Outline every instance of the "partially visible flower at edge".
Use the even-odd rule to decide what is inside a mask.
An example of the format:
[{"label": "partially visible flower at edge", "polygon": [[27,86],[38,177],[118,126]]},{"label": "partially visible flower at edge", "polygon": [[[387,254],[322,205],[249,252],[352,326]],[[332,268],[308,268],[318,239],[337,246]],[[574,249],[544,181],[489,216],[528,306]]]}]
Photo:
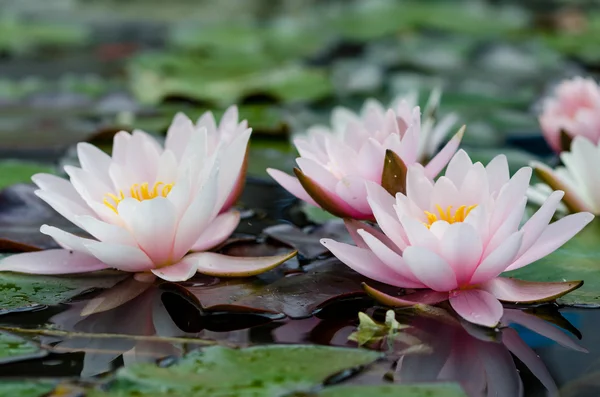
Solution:
[{"label": "partially visible flower at edge", "polygon": [[[284,188],[303,201],[322,208],[336,216],[364,220],[373,220],[373,215],[366,199],[365,182],[371,181],[381,185],[386,151],[390,150],[398,156],[405,166],[418,162],[425,162],[436,150],[456,121],[456,116],[448,115],[434,127],[431,115],[434,111],[430,109],[422,127],[420,107],[414,105],[416,97],[396,98],[387,111],[378,101],[371,99],[366,101],[359,116],[346,108],[334,108],[331,118],[332,127],[316,126],[309,128],[306,137],[296,138],[294,143],[300,155],[296,161],[299,168],[294,169],[297,179],[276,169],[267,169],[268,173]],[[463,133],[462,128],[435,157],[428,161],[425,167],[427,176],[434,178],[446,165],[459,146]],[[436,107],[440,92],[435,92],[430,100],[431,108]]]},{"label": "partially visible flower at edge", "polygon": [[391,296],[366,286],[366,291],[376,299],[391,306],[409,306],[419,303],[434,304],[447,300],[458,314],[470,322],[493,328],[502,317],[503,307],[500,301],[525,303],[541,302],[553,300],[581,286],[583,281],[547,283],[529,282],[498,276],[505,271],[521,268],[553,252],[586,226],[594,217],[589,212],[570,215],[550,224],[553,215],[562,197],[563,192],[554,192],[537,212],[520,228],[527,200],[526,193],[531,175],[531,168],[523,167],[511,179],[505,155],[496,156],[485,168],[481,163],[473,163],[465,151],[460,150],[449,163],[446,174],[433,183],[420,165],[410,166],[407,175],[406,195],[398,193],[395,199],[377,184],[368,183],[368,199],[378,224],[383,232],[356,221],[346,221],[356,246],[340,243],[330,239],[320,240],[339,259],[354,270],[374,280],[397,287],[421,290],[402,297]]},{"label": "partially visible flower at edge", "polygon": [[554,95],[545,99],[542,112],[539,117],[539,121],[544,137],[553,150],[558,153],[570,149],[565,146],[564,138],[572,139],[578,136],[586,137],[596,145],[600,140],[600,87],[593,79],[575,78],[563,81],[555,88]]},{"label": "partially visible flower at edge", "polygon": [[538,176],[544,183],[539,183],[531,187],[528,192],[529,200],[539,205],[544,202],[552,192],[558,190],[564,191],[565,195],[562,200],[561,212],[574,212],[587,211],[600,216],[600,142],[595,144],[583,136],[577,136],[573,140],[569,151],[561,152],[560,157],[564,166],[560,166],[554,169],[540,162],[532,162],[532,166]]},{"label": "partially visible flower at edge", "polygon": [[223,243],[236,228],[240,219],[239,211],[225,210],[239,189],[251,129],[246,128],[246,122],[237,123],[237,109],[233,106],[226,113],[218,129],[211,113],[206,113],[195,126],[186,116],[178,113],[168,131],[164,147],[153,137],[139,130],[116,133],[111,157],[89,143],[80,143],[77,148],[81,167],[65,166],[70,181],[53,175],[37,174],[32,179],[40,189],[36,191],[37,195],[68,220],[94,237],[84,238],[45,224],[39,230],[54,239],[63,249],[58,249],[14,255],[0,261],[0,270],[39,274],[61,274],[86,272],[109,268],[130,272],[150,272],[168,281],[187,280],[197,272],[217,276],[248,276],[260,273],[274,267],[293,256],[295,252],[280,256],[248,258],[227,256],[207,251]]}]

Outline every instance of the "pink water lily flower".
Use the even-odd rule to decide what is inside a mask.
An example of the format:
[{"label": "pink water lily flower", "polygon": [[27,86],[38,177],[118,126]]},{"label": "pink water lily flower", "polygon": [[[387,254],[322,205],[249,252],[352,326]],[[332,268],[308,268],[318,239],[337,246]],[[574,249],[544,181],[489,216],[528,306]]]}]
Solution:
[{"label": "pink water lily flower", "polygon": [[479,162],[473,164],[466,152],[460,150],[449,163],[446,174],[433,183],[420,165],[410,167],[407,174],[406,195],[398,193],[395,199],[376,183],[368,184],[368,199],[378,224],[383,232],[355,221],[347,222],[356,246],[341,243],[323,238],[322,243],[340,260],[358,272],[370,278],[396,287],[421,290],[401,298],[388,295],[367,287],[369,294],[390,305],[408,305],[417,302],[432,304],[447,300],[458,314],[471,322],[490,327],[497,324],[503,313],[502,301],[526,303],[551,300],[580,286],[583,282],[534,283],[499,277],[502,272],[523,267],[549,254],[565,243],[594,218],[590,213],[573,214],[553,223],[549,223],[562,197],[563,192],[554,192],[537,212],[520,228],[527,199],[526,194],[532,170],[528,167],[522,168],[510,179],[507,158],[500,154],[485,167]]},{"label": "pink water lily flower", "polygon": [[[387,149],[395,152],[406,166],[423,160],[435,151],[454,123],[454,116],[447,117],[434,127],[429,117],[422,127],[420,107],[411,105],[411,98],[398,100],[387,110],[376,100],[368,100],[359,116],[344,108],[337,108],[332,112],[332,128],[317,126],[310,128],[306,137],[295,139],[294,143],[301,157],[296,160],[299,168],[294,169],[297,179],[276,169],[267,169],[268,173],[283,187],[298,198],[310,204],[321,207],[336,216],[358,219],[372,219],[373,215],[368,203],[365,182],[370,181],[381,185]],[[457,149],[463,134],[461,129],[446,145],[443,149],[425,165],[425,174],[432,179],[444,168]]]},{"label": "pink water lily flower", "polygon": [[564,165],[553,169],[542,163],[536,161],[531,164],[540,179],[544,182],[532,186],[528,192],[529,200],[540,205],[554,190],[561,190],[565,192],[560,209],[564,212],[588,211],[600,216],[600,141],[596,144],[582,136],[577,136],[573,140],[569,151],[561,152],[560,157]]},{"label": "pink water lily flower", "polygon": [[540,123],[545,139],[556,153],[569,149],[562,143],[561,130],[571,139],[577,136],[582,136],[587,138],[596,145],[600,140],[600,87],[594,80],[577,77],[563,82],[555,89],[554,96],[547,99],[544,104],[543,111],[539,118]]},{"label": "pink water lily flower", "polygon": [[165,280],[176,281],[189,279],[197,272],[220,276],[246,276],[260,273],[275,266],[296,253],[272,257],[247,258],[231,257],[207,251],[225,241],[237,227],[241,215],[236,211],[221,212],[237,186],[251,131],[246,129],[226,142],[215,143],[208,128],[195,126],[183,116],[177,116],[168,132],[164,147],[153,137],[141,131],[121,132],[115,135],[112,157],[89,143],[80,143],[77,148],[81,168],[70,166],[64,167],[71,180],[47,174],[36,174],[32,179],[40,189],[36,191],[37,195],[63,216],[89,234],[92,238],[78,236],[49,225],[43,225],[39,231],[51,237],[63,248],[10,256],[0,261],[0,270],[42,274],[61,274],[86,272],[109,268],[130,272],[151,272]]},{"label": "pink water lily flower", "polygon": [[[212,153],[220,145],[226,146],[230,145],[242,134],[248,129],[248,124],[247,120],[239,120],[239,113],[236,105],[229,107],[224,113],[219,123],[217,123],[212,112],[208,111],[203,114],[194,125],[190,119],[183,113],[176,114],[166,138],[171,141],[166,143],[178,158],[182,156],[185,150],[185,146],[186,138],[182,138],[181,135],[190,136],[193,130],[198,130],[206,127],[207,135],[207,142],[208,148],[207,153]],[[242,193],[245,181],[247,162],[247,152],[242,163],[236,162],[237,173],[238,175],[235,186],[222,208],[220,212],[224,212],[230,209]]]}]

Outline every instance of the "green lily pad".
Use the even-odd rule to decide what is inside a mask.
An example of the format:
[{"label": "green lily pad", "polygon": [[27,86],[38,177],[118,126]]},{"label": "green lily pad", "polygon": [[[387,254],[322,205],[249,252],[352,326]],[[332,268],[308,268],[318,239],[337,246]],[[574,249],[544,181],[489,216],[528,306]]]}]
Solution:
[{"label": "green lily pad", "polygon": [[423,385],[416,384],[414,385],[392,385],[370,386],[363,385],[357,386],[339,386],[327,388],[318,394],[319,397],[362,397],[366,396],[373,397],[432,397],[436,396],[453,397],[463,397],[467,395],[458,384],[445,384]]},{"label": "green lily pad", "polygon": [[57,305],[94,288],[110,288],[126,276],[120,274],[112,274],[62,277],[56,276],[44,276],[20,274],[3,271],[0,275],[0,314],[15,311],[24,310],[42,305]]},{"label": "green lily pad", "polygon": [[54,168],[50,166],[27,162],[9,160],[0,162],[0,190],[11,185],[19,183],[26,183],[31,182],[31,176],[37,173],[53,173],[55,172]]},{"label": "green lily pad", "polygon": [[45,381],[35,381],[27,380],[19,381],[3,380],[0,384],[0,396],[21,397],[40,397],[45,396],[55,389],[55,382]]},{"label": "green lily pad", "polygon": [[0,332],[0,364],[3,364],[11,362],[24,360],[32,358],[37,358],[45,356],[47,352],[43,350],[36,344],[21,337],[4,332]]},{"label": "green lily pad", "polygon": [[108,389],[107,393],[99,392],[91,396],[102,396],[121,397],[143,395],[162,396],[230,396],[259,397],[280,396],[298,392],[308,392],[331,376],[341,371],[370,364],[382,356],[378,353],[363,349],[352,349],[321,346],[291,345],[272,345],[237,349],[216,346],[193,352],[176,364],[166,368],[148,364],[142,364],[123,368],[118,371],[116,380]]},{"label": "green lily pad", "polygon": [[600,240],[600,220],[596,218],[581,232],[559,249],[548,256],[530,265],[517,270],[505,273],[506,276],[532,281],[544,281],[542,282],[573,280],[584,280],[584,286],[560,298],[557,302],[568,305],[600,306],[600,250],[597,245]]}]

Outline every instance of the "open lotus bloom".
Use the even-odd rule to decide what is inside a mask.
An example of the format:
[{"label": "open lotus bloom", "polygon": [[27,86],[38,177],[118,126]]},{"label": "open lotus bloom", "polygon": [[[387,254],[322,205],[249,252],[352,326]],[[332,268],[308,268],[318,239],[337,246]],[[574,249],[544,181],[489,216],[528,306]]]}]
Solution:
[{"label": "open lotus bloom", "polygon": [[[230,257],[206,251],[217,246],[227,239],[239,224],[240,214],[235,211],[221,212],[237,186],[251,131],[246,129],[227,140],[217,140],[210,128],[194,126],[186,117],[177,116],[168,132],[164,147],[153,137],[141,131],[119,132],[114,139],[112,157],[88,143],[78,144],[78,152],[81,168],[69,166],[64,167],[71,181],[47,174],[38,174],[32,178],[39,188],[35,193],[68,220],[94,237],[84,238],[47,225],[41,226],[41,232],[52,237],[64,249],[59,249],[14,255],[0,261],[0,270],[42,274],[58,274],[86,272],[109,268],[130,272],[151,272],[165,280],[176,281],[189,279],[198,271],[206,274],[224,276],[246,276],[260,273],[277,265],[294,254],[272,257],[248,258]],[[201,119],[200,125],[212,125],[210,116]],[[224,119],[238,119],[233,109]]]},{"label": "open lotus bloom", "polygon": [[591,213],[578,213],[549,224],[562,196],[563,192],[554,192],[539,210],[520,228],[527,200],[526,193],[531,175],[531,168],[523,167],[510,179],[506,157],[500,154],[485,167],[480,163],[473,163],[465,151],[460,150],[449,163],[445,176],[440,177],[434,184],[421,165],[410,166],[407,174],[406,195],[400,193],[394,198],[375,182],[368,185],[368,200],[382,232],[356,221],[346,221],[357,247],[327,239],[320,240],[337,258],[358,272],[374,280],[401,288],[424,289],[400,298],[388,295],[367,287],[368,292],[377,299],[392,306],[404,306],[416,303],[434,304],[448,299],[456,312],[470,322],[490,327],[497,324],[503,313],[502,301],[529,303],[552,300],[580,286],[583,282],[534,283],[499,277],[502,272],[523,267],[549,254],[565,243],[594,218]]},{"label": "open lotus bloom", "polygon": [[538,204],[542,203],[556,190],[561,190],[565,192],[560,209],[564,212],[572,212],[587,211],[600,215],[600,142],[595,144],[583,136],[578,136],[572,140],[570,151],[561,153],[560,157],[564,166],[553,169],[540,162],[533,162],[532,165],[537,175],[544,183],[537,184],[531,187],[527,194],[531,201]]},{"label": "open lotus bloom", "polygon": [[[335,108],[332,114],[332,127],[315,126],[309,129],[307,136],[295,139],[294,143],[301,157],[296,160],[299,168],[294,169],[297,179],[279,170],[267,169],[268,173],[283,187],[294,195],[310,204],[321,207],[335,216],[357,219],[372,219],[373,215],[368,203],[365,182],[370,181],[381,185],[387,151],[390,151],[397,155],[405,166],[424,160],[436,150],[455,122],[455,116],[449,115],[434,126],[431,118],[427,118],[422,127],[420,108],[412,105],[413,99],[409,98],[402,100],[398,99],[387,111],[377,100],[367,100],[359,116],[344,108]],[[457,149],[463,134],[462,128],[446,145],[442,150],[425,165],[425,174],[431,178],[435,177],[446,165]]]},{"label": "open lotus bloom", "polygon": [[595,144],[600,141],[600,87],[594,80],[577,77],[561,83],[556,89],[553,97],[546,99],[542,113],[539,118],[540,123],[545,139],[555,152],[559,152],[570,149],[566,145],[570,139],[583,135]]}]

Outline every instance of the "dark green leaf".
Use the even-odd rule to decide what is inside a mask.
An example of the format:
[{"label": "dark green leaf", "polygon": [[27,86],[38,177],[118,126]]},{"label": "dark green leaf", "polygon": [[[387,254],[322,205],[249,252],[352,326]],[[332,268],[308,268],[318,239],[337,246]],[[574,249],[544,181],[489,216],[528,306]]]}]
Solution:
[{"label": "dark green leaf", "polygon": [[21,337],[4,332],[0,332],[0,364],[4,364],[10,362],[19,361],[34,358],[42,357],[46,355],[46,351],[40,349],[38,345]]}]

